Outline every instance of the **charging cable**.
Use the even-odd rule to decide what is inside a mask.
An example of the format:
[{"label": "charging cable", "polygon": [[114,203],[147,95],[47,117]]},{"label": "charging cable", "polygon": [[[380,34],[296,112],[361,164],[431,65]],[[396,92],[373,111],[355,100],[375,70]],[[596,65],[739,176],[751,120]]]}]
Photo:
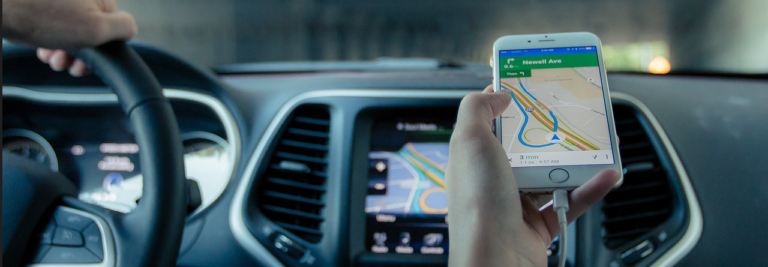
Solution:
[{"label": "charging cable", "polygon": [[558,244],[560,254],[558,267],[565,267],[566,262],[567,244],[568,244],[567,229],[568,222],[567,218],[566,213],[569,209],[568,196],[568,192],[564,189],[558,189],[553,192],[553,209],[557,215],[560,228],[559,245]]}]

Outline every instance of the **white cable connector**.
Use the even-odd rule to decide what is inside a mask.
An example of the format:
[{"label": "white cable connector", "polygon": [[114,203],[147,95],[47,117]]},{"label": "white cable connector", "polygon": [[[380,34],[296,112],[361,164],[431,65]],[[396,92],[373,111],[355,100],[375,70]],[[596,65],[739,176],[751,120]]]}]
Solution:
[{"label": "white cable connector", "polygon": [[558,222],[560,226],[559,251],[560,254],[558,267],[564,267],[566,263],[567,243],[567,228],[568,222],[567,218],[566,213],[569,209],[568,196],[568,192],[564,189],[558,189],[553,192],[553,209],[556,213],[558,218]]}]

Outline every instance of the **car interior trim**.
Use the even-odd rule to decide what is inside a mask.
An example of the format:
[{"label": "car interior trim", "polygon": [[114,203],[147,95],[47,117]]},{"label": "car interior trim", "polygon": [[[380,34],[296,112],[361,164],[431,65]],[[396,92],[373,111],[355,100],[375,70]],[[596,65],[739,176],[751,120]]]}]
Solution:
[{"label": "car interior trim", "polygon": [[673,266],[687,255],[693,249],[700,239],[703,229],[703,218],[700,206],[694,190],[686,171],[682,163],[669,138],[658,121],[649,108],[636,98],[628,94],[619,92],[611,92],[611,98],[628,102],[644,114],[659,137],[671,160],[680,179],[681,184],[685,193],[689,214],[688,226],[682,238],[673,246],[656,260],[651,266]]},{"label": "car interior trim", "polygon": [[[293,109],[308,99],[326,97],[365,97],[388,98],[428,98],[432,99],[461,98],[473,91],[467,90],[451,90],[445,91],[423,90],[363,90],[346,89],[342,90],[327,90],[302,93],[288,100],[277,113],[262,136],[247,165],[243,176],[235,194],[230,212],[230,223],[234,236],[243,247],[255,258],[269,265],[283,265],[251,234],[246,225],[244,210],[247,190],[253,185],[255,172],[266,152],[268,145],[274,138],[279,128]],[[654,129],[658,134],[671,158],[683,186],[690,212],[690,218],[684,235],[671,249],[665,252],[652,266],[671,266],[678,262],[690,252],[699,240],[703,227],[703,218],[695,193],[682,163],[659,122],[651,112],[642,102],[628,94],[619,92],[611,92],[611,98],[626,101],[637,107],[648,119]]]},{"label": "car interior trim", "polygon": [[[211,96],[200,93],[185,90],[168,88],[164,88],[163,92],[166,97],[172,99],[178,99],[196,102],[207,106],[217,115],[223,126],[226,133],[228,146],[229,157],[232,159],[229,168],[229,173],[226,175],[228,184],[232,179],[236,165],[239,161],[240,152],[241,148],[239,130],[233,116],[223,103]],[[40,102],[65,103],[71,104],[82,103],[117,103],[118,99],[116,95],[111,93],[70,93],[48,92],[39,91],[13,86],[2,86],[2,93],[3,97],[15,97]],[[203,210],[213,202],[204,203],[193,213],[188,216],[193,216]],[[218,199],[218,195],[213,199]]]},{"label": "car interior trim", "polygon": [[106,267],[115,266],[116,244],[113,239],[111,231],[105,220],[99,217],[87,212],[63,206],[56,208],[61,210],[88,218],[94,221],[100,231],[102,243],[102,249],[104,250],[103,259],[100,263],[82,263],[78,264],[66,263],[39,263],[26,265],[30,267],[76,267],[80,266],[85,267]]},{"label": "car interior trim", "polygon": [[29,130],[23,129],[10,129],[3,131],[3,138],[10,137],[19,137],[28,138],[36,142],[42,146],[47,154],[51,162],[51,167],[54,172],[58,172],[58,159],[53,148],[49,142],[45,138],[38,134]]},{"label": "car interior trim", "polygon": [[246,217],[244,208],[246,200],[246,194],[253,184],[256,169],[261,163],[262,159],[266,156],[267,148],[275,137],[280,127],[284,122],[289,114],[300,104],[308,99],[326,97],[368,97],[391,98],[461,98],[472,91],[464,90],[432,91],[422,90],[360,90],[329,90],[306,92],[293,97],[286,102],[276,114],[263,134],[248,163],[235,193],[230,211],[230,224],[233,234],[238,242],[256,259],[269,266],[284,266],[281,262],[273,255],[256,239],[248,229],[245,221]]}]

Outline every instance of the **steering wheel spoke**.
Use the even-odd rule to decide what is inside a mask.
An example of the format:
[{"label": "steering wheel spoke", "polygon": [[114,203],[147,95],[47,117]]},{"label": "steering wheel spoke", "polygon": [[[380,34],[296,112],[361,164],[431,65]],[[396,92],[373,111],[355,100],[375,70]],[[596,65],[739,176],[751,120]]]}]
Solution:
[{"label": "steering wheel spoke", "polygon": [[64,197],[63,204],[54,208],[52,214],[40,222],[36,228],[27,251],[27,262],[35,266],[46,266],[54,264],[67,264],[67,266],[76,266],[80,263],[84,266],[115,266],[116,246],[109,217],[114,218],[116,213],[100,207],[86,203],[72,197]]},{"label": "steering wheel spoke", "polygon": [[[115,41],[93,48],[86,48],[69,52],[86,63],[103,82],[114,90],[125,113],[130,119],[137,142],[141,148],[139,154],[143,177],[142,200],[132,212],[123,214],[85,203],[72,197],[77,195],[77,188],[70,180],[58,173],[42,168],[35,163],[10,153],[3,152],[3,255],[15,255],[3,258],[3,266],[20,266],[25,258],[20,255],[33,250],[32,261],[41,264],[87,264],[91,266],[173,266],[176,262],[186,215],[186,181],[184,173],[183,150],[177,121],[170,104],[164,96],[160,84],[138,54],[122,41]],[[55,207],[52,221],[47,218],[51,205]],[[34,244],[35,250],[26,249],[28,244]],[[41,227],[34,229],[35,223],[41,221]]]}]

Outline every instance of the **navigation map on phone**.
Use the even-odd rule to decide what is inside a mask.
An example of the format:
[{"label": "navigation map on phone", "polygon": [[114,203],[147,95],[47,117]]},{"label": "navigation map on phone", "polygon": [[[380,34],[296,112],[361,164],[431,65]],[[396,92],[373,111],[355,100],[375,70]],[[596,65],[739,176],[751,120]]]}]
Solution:
[{"label": "navigation map on phone", "polygon": [[501,115],[501,124],[502,144],[507,154],[512,167],[551,166],[599,164],[614,164],[610,136],[596,47],[581,47],[514,50],[501,50],[499,56],[499,63],[500,90],[509,91],[513,98],[509,108]]}]

